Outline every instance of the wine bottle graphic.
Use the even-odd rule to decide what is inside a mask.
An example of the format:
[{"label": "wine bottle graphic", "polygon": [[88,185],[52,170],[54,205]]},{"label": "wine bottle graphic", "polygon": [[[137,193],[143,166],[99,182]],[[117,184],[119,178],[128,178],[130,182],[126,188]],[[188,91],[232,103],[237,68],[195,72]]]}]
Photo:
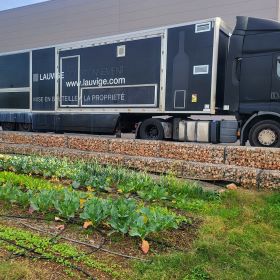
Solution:
[{"label": "wine bottle graphic", "polygon": [[179,108],[185,108],[187,104],[183,104],[186,100],[187,90],[188,92],[189,86],[189,75],[190,61],[189,56],[186,52],[185,50],[186,38],[185,31],[181,31],[179,34],[179,48],[177,53],[174,58],[173,63],[173,78],[172,76],[173,86],[172,86],[174,97],[174,109]]}]

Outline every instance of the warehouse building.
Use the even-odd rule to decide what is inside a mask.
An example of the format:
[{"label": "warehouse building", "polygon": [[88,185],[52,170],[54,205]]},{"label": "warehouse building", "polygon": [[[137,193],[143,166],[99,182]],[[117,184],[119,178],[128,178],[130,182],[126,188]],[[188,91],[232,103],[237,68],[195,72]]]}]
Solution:
[{"label": "warehouse building", "polygon": [[230,26],[234,26],[236,15],[247,15],[257,17],[279,20],[279,0],[168,0],[67,0],[51,0],[46,2],[0,12],[0,52],[9,52],[23,49],[36,48],[74,41],[105,36],[172,24],[210,18],[219,16],[223,18]]}]

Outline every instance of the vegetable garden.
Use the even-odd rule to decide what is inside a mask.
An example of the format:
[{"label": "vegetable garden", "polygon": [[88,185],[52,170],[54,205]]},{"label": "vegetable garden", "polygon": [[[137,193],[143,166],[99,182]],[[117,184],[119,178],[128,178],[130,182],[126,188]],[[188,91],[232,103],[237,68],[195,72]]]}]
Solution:
[{"label": "vegetable garden", "polygon": [[[123,279],[137,276],[132,272],[135,267],[142,268],[153,263],[153,259],[159,256],[171,256],[178,253],[187,254],[198,234],[198,229],[203,221],[203,213],[222,205],[226,193],[203,189],[199,183],[176,179],[171,175],[157,177],[121,168],[99,165],[93,162],[73,162],[63,159],[29,156],[1,155],[0,160],[0,203],[1,207],[0,242],[6,262],[12,259],[28,258],[34,261],[45,261],[58,264],[65,278],[79,277],[93,279]],[[203,268],[199,267],[173,279],[211,279],[210,274]]]},{"label": "vegetable garden", "polygon": [[0,201],[23,207],[30,216],[43,218],[52,214],[52,219],[66,223],[72,223],[83,226],[84,230],[91,228],[91,230],[100,229],[105,230],[106,234],[111,235],[115,233],[119,233],[125,236],[130,236],[142,240],[142,248],[143,254],[147,254],[149,250],[149,244],[146,239],[152,234],[186,227],[192,224],[192,220],[185,215],[178,214],[173,205],[177,205],[177,209],[187,207],[183,202],[187,198],[193,202],[202,197],[207,200],[216,200],[217,194],[204,191],[199,187],[185,183],[178,184],[178,180],[170,176],[161,177],[156,179],[146,174],[113,167],[103,167],[95,163],[85,163],[81,162],[73,163],[66,160],[25,156],[2,156],[0,160],[0,168],[4,171],[0,172]]}]

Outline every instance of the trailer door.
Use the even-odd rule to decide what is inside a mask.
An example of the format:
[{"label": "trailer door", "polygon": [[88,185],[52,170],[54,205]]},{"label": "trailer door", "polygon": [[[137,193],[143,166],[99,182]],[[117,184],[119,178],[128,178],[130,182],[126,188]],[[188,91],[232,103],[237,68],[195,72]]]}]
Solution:
[{"label": "trailer door", "polygon": [[61,57],[60,60],[60,97],[60,107],[78,107],[80,104],[80,88],[81,84],[80,79],[80,56],[79,55],[75,56]]},{"label": "trailer door", "polygon": [[213,75],[212,71],[213,65],[213,49],[217,42],[214,42],[214,26],[212,22],[206,22],[204,23],[177,27],[168,29],[168,39],[167,72],[166,95],[166,111],[179,112],[210,113],[213,106],[211,103],[212,101],[212,85]]}]

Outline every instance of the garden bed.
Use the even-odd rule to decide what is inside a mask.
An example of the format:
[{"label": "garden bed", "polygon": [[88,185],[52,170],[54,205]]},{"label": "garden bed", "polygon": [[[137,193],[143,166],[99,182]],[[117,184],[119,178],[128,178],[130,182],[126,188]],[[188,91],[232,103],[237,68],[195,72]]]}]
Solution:
[{"label": "garden bed", "polygon": [[[59,230],[63,230],[63,238],[67,238],[69,225],[71,234],[75,236],[74,240],[81,240],[80,232],[90,233],[91,239],[86,238],[85,244],[91,244],[96,250],[119,258],[132,259],[145,259],[154,255],[176,251],[186,251],[190,246],[200,222],[198,218],[188,215],[185,208],[200,207],[201,199],[206,201],[218,199],[219,195],[212,191],[205,191],[195,183],[187,182],[181,182],[171,176],[166,176],[154,178],[144,173],[138,173],[120,168],[102,167],[95,163],[72,162],[60,159],[26,156],[2,155],[0,159],[0,200],[2,205],[14,205],[2,215],[6,220],[5,226],[13,225],[8,232],[0,228],[0,240],[11,232],[17,232],[14,226],[22,226],[46,235],[60,235]],[[66,257],[62,255],[57,258],[51,255],[51,260],[64,263]],[[59,253],[51,251],[51,243],[48,248],[43,248],[50,254],[56,255]],[[102,244],[104,236],[109,236],[109,243]],[[13,246],[17,246],[16,240],[10,240]],[[73,264],[66,262],[66,266],[71,269]],[[113,274],[105,277],[118,277]],[[40,247],[35,250],[36,256]],[[45,252],[41,257],[46,257]],[[26,235],[22,231],[20,235]],[[46,239],[47,244],[50,239]]]},{"label": "garden bed", "polygon": [[[0,157],[0,243],[1,247],[0,258],[5,265],[0,270],[15,266],[23,262],[27,262],[27,268],[35,262],[43,263],[42,267],[49,267],[49,271],[42,271],[42,275],[50,275],[50,271],[56,267],[58,275],[52,274],[52,279],[172,279],[227,279],[226,274],[221,278],[222,270],[226,270],[233,279],[262,279],[261,260],[256,259],[254,254],[243,256],[239,262],[240,253],[264,240],[252,232],[247,236],[245,232],[254,228],[264,231],[264,236],[274,234],[269,246],[258,247],[264,255],[279,239],[279,208],[280,198],[278,194],[256,194],[243,191],[228,191],[223,189],[211,190],[202,187],[201,183],[176,179],[172,175],[152,176],[148,174],[110,166],[101,166],[95,162],[73,161],[51,157],[4,155]],[[277,245],[266,257],[266,263],[275,258],[275,271],[273,266],[268,266],[269,271],[273,276],[278,268],[277,261]],[[256,270],[254,277],[250,278],[247,270],[240,272],[240,265],[249,260],[255,263],[250,265]],[[231,256],[236,265],[221,267]],[[33,275],[31,270],[22,271],[18,274]],[[241,243],[253,238],[247,247]],[[240,230],[239,241],[234,242],[236,235]],[[17,279],[25,278],[20,275]]]}]

